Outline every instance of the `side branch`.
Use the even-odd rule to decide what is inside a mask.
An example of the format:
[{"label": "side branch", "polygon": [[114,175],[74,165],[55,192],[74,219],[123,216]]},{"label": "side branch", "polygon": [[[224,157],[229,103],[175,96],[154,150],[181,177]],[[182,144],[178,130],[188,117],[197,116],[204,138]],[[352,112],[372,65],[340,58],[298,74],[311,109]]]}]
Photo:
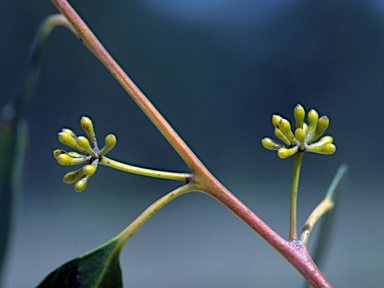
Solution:
[{"label": "side branch", "polygon": [[99,163],[106,166],[126,172],[145,176],[165,179],[176,180],[187,182],[191,179],[191,173],[182,173],[163,171],[139,167],[130,165],[116,161],[105,156],[103,156]]}]

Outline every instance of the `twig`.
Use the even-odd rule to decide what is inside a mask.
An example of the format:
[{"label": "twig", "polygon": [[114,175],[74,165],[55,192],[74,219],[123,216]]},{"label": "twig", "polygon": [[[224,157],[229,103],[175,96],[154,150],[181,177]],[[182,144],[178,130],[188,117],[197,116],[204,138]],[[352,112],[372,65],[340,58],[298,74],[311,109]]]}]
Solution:
[{"label": "twig", "polygon": [[106,50],[77,13],[66,0],[51,0],[79,33],[80,38],[91,51],[104,65],[116,79],[168,141],[187,164],[189,167],[193,176],[190,182],[194,190],[205,192],[215,198],[237,215],[279,252],[302,274],[309,283],[315,287],[332,287],[316,266],[310,257],[306,249],[305,245],[300,245],[283,239],[250,210],[221,184],[206,168],[169,124],[127,75]]}]

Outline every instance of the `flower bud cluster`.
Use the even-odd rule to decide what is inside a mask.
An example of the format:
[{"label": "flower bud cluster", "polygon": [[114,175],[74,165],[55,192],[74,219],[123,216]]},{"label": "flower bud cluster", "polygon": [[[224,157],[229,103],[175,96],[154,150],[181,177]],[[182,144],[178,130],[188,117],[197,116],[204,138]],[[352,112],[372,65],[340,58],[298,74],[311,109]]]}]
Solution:
[{"label": "flower bud cluster", "polygon": [[275,136],[285,144],[280,144],[269,138],[262,139],[262,145],[267,149],[272,150],[276,150],[279,157],[283,159],[287,158],[299,152],[310,152],[322,154],[332,154],[336,151],[336,147],[333,143],[333,137],[329,136],[323,136],[329,124],[329,120],[327,116],[319,117],[318,113],[313,109],[310,110],[307,115],[307,124],[305,121],[305,110],[299,103],[294,109],[294,114],[296,125],[294,132],[292,130],[290,122],[278,115],[272,115],[272,122],[275,128]]},{"label": "flower bud cluster", "polygon": [[86,133],[88,137],[81,136],[77,136],[72,130],[65,128],[57,135],[60,142],[78,151],[78,152],[73,151],[69,152],[59,149],[55,150],[53,153],[58,163],[65,166],[80,165],[84,165],[82,168],[68,173],[64,176],[63,181],[66,183],[75,183],[74,187],[77,192],[83,191],[86,187],[91,176],[96,172],[99,162],[103,156],[111,150],[116,145],[116,138],[112,133],[105,137],[105,146],[99,151],[92,121],[87,117],[83,116],[81,120],[81,126]]}]

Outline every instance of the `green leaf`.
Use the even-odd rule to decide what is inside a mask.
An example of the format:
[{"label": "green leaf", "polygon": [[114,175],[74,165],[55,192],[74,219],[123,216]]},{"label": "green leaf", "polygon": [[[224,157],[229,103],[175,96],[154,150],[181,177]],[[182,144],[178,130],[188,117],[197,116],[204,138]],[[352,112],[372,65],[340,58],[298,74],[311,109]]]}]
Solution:
[{"label": "green leaf", "polygon": [[9,241],[15,219],[18,212],[18,204],[21,192],[20,188],[22,180],[22,173],[28,137],[28,125],[23,119],[19,120],[18,125],[15,127],[13,119],[3,119],[0,120],[0,228],[0,285],[1,283],[2,274],[9,246]]},{"label": "green leaf", "polygon": [[[328,249],[329,244],[331,236],[335,221],[334,220],[337,213],[339,209],[340,205],[339,203],[344,186],[347,174],[348,169],[348,165],[342,164],[339,168],[327,192],[326,197],[330,199],[333,202],[334,206],[329,212],[324,215],[324,219],[319,228],[319,235],[316,241],[315,247],[313,255],[313,260],[320,269],[323,264],[325,256],[325,253]],[[303,287],[310,287],[307,281]]]},{"label": "green leaf", "polygon": [[323,221],[320,227],[319,234],[315,247],[313,259],[318,267],[322,266],[325,253],[328,248],[334,225],[335,221],[335,217],[339,209],[340,205],[340,200],[348,170],[348,166],[344,164],[340,166],[327,192],[326,197],[332,200],[334,207],[329,212],[325,214]]},{"label": "green leaf", "polygon": [[119,259],[121,251],[123,245],[118,238],[114,238],[103,245],[85,254],[66,263],[48,275],[36,288],[70,288],[76,288],[85,287],[90,288],[97,287],[101,288],[106,287],[110,287],[117,288],[122,287],[122,281],[120,263]]}]

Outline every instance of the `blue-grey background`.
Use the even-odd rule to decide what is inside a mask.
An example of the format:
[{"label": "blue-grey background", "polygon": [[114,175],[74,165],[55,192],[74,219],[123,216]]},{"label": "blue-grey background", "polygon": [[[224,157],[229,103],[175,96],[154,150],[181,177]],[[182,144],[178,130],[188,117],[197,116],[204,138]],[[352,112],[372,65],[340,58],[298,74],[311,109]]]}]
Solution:
[{"label": "blue-grey background", "polygon": [[[348,183],[342,201],[324,273],[335,287],[380,287],[384,281],[383,221],[384,215],[383,117],[384,99],[384,4],[381,0],[297,1],[266,0],[260,1],[188,0],[143,0],[83,1],[71,2],[108,49],[213,173],[258,215],[283,236],[288,236],[289,191],[293,159],[279,160],[274,152],[264,150],[260,143],[261,138],[274,135],[270,116],[276,112],[292,120],[292,108],[300,102],[308,109],[313,108],[332,119],[328,132],[334,136],[338,150],[334,156],[305,155],[299,195],[299,227],[323,196],[340,164],[347,163],[350,167]],[[93,118],[100,141],[108,132],[117,134],[118,145],[108,156],[133,164],[165,170],[187,171],[187,167],[107,71],[74,36],[61,27],[52,33],[45,51],[40,83],[27,111],[30,133],[21,209],[10,253],[5,287],[33,287],[59,265],[105,242],[118,233],[155,200],[180,184],[175,182],[144,178],[101,167],[84,192],[79,194],[60,180],[69,169],[58,165],[52,155],[54,149],[63,147],[57,139],[57,131],[68,126],[81,135],[79,121],[82,114]],[[238,218],[210,197],[197,193],[180,197],[160,211],[129,241],[122,254],[122,268],[126,287],[298,287],[303,279],[289,264]],[[0,106],[6,105],[24,65],[27,53],[37,27],[42,18],[57,11],[50,1],[0,1],[0,63],[1,87]]]}]

